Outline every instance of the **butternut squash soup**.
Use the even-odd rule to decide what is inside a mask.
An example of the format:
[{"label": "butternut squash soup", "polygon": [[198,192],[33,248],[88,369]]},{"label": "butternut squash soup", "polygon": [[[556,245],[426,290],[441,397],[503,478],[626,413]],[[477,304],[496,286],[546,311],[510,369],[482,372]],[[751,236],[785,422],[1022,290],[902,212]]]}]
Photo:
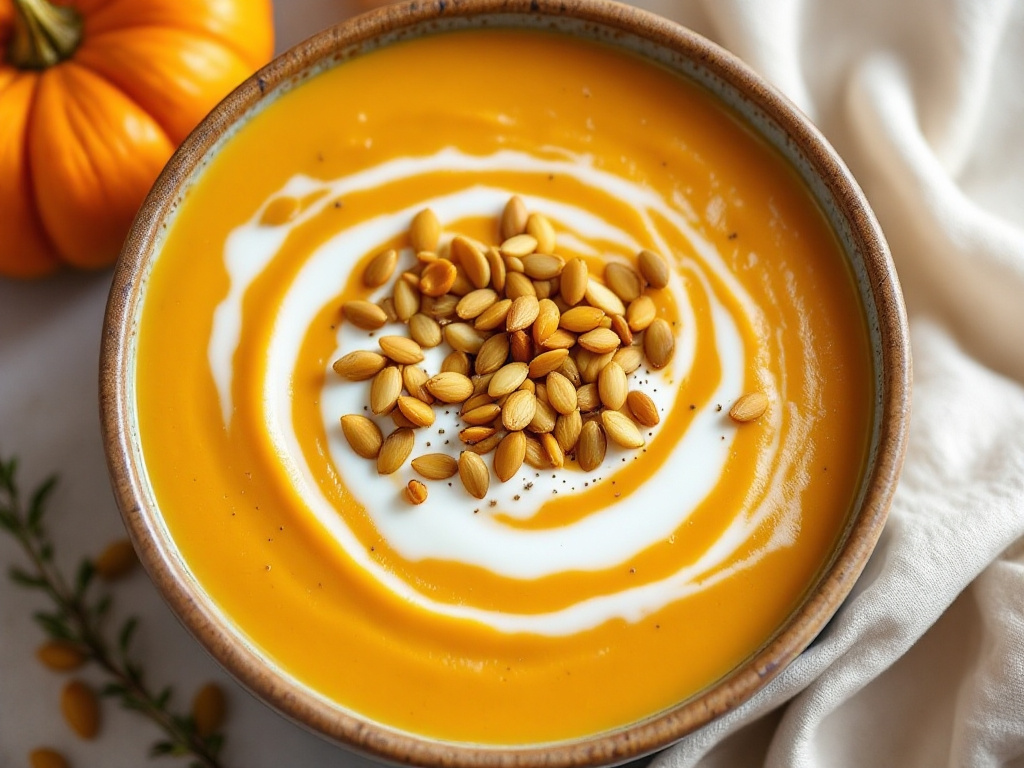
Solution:
[{"label": "butternut squash soup", "polygon": [[863,307],[836,236],[794,169],[699,86],[624,51],[555,32],[477,28],[429,35],[361,53],[293,85],[246,121],[197,173],[171,220],[148,279],[135,356],[137,416],[145,471],[170,534],[196,581],[253,648],[285,674],[352,713],[404,732],[472,744],[545,744],[608,731],[652,716],[708,687],[764,646],[788,618],[831,557],[855,502],[867,455],[875,382]]}]

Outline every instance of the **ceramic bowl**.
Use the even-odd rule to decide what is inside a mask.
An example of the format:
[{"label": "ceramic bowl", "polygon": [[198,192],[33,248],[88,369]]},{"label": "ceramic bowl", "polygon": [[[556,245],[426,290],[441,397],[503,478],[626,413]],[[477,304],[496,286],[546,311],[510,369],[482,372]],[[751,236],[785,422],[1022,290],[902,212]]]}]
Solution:
[{"label": "ceramic bowl", "polygon": [[[601,0],[435,0],[386,7],[323,32],[283,55],[245,82],[209,115],[172,158],[144,204],[125,244],[111,291],[102,350],[101,381],[102,416],[106,448],[117,501],[140,556],[165,599],[192,634],[239,681],[276,710],[330,740],[386,761],[431,766],[506,766],[518,768],[613,765],[648,754],[674,742],[750,699],[807,647],[837,611],[863,569],[883,527],[904,454],[908,426],[910,379],[908,333],[898,283],[883,235],[853,177],[823,137],[789,101],[735,57],[687,29],[637,9]],[[867,317],[876,375],[875,418],[859,502],[828,565],[789,619],[752,657],[704,691],[655,716],[595,736],[562,743],[495,747],[433,741],[377,725],[337,708],[280,673],[239,638],[192,577],[161,521],[141,456],[133,395],[136,330],[141,306],[146,302],[147,277],[159,253],[160,233],[193,178],[228,133],[243,127],[247,117],[325,63],[339,63],[390,42],[443,30],[506,25],[556,29],[630,50],[669,68],[709,90],[753,130],[785,156],[807,184],[838,235],[855,275]]]}]

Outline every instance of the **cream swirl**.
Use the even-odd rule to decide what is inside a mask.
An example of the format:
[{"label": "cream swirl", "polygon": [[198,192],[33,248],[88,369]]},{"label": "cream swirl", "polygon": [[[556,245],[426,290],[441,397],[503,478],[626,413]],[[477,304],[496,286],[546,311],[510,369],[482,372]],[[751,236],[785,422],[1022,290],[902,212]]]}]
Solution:
[{"label": "cream swirl", "polygon": [[[789,383],[768,364],[769,349],[781,356],[782,344],[774,344],[756,305],[713,246],[697,231],[696,216],[681,196],[669,201],[637,183],[601,170],[585,157],[544,160],[510,150],[479,158],[448,149],[431,157],[398,159],[329,183],[297,175],[278,194],[301,197],[324,192],[293,221],[275,228],[261,225],[262,209],[232,233],[224,247],[230,290],[216,310],[208,355],[226,423],[232,412],[232,362],[242,328],[242,302],[250,285],[272,261],[292,230],[319,214],[338,197],[440,171],[459,172],[472,181],[462,188],[364,221],[341,231],[310,254],[276,308],[265,379],[260,383],[266,425],[279,458],[311,514],[345,553],[397,596],[437,615],[479,621],[505,632],[528,632],[554,636],[582,632],[615,618],[634,621],[749,566],[790,541],[799,523],[798,505],[793,503],[801,488],[801,444],[810,430],[810,418],[787,404],[787,388],[794,385],[810,403],[816,388],[813,356],[805,361],[803,380]],[[711,331],[722,369],[711,400],[696,408],[685,434],[666,434],[658,426],[649,431],[648,442],[673,441],[666,459],[642,486],[626,489],[616,501],[557,528],[527,528],[510,525],[508,518],[531,519],[554,493],[571,493],[589,483],[613,481],[625,461],[643,460],[643,453],[610,449],[603,464],[592,472],[537,473],[524,467],[509,483],[494,483],[484,505],[468,497],[461,488],[435,483],[425,504],[412,508],[400,501],[400,476],[378,476],[372,464],[356,458],[336,426],[339,414],[361,412],[366,392],[329,374],[320,404],[331,459],[349,492],[357,497],[390,547],[409,561],[431,559],[477,566],[511,579],[529,580],[574,571],[598,571],[622,564],[672,535],[720,483],[737,429],[715,405],[730,402],[743,390],[747,369],[752,367],[773,404],[763,424],[767,437],[745,500],[722,535],[701,556],[668,577],[533,615],[440,602],[375,562],[322,492],[302,452],[292,413],[291,380],[301,342],[318,313],[335,298],[360,258],[401,233],[418,210],[429,205],[444,223],[499,212],[510,192],[472,178],[499,171],[522,174],[558,174],[631,203],[649,241],[667,253],[666,227],[691,245],[695,257],[680,258],[669,285],[680,312],[680,330],[671,366],[653,374],[637,372],[661,412],[676,406],[677,392],[694,365],[699,327]],[[611,243],[624,253],[641,248],[634,235],[561,198],[523,195],[526,205],[557,222],[562,243],[581,255],[594,255],[594,242]],[[424,445],[442,429],[454,436],[458,429],[455,416],[440,414],[433,431],[417,430],[415,454],[437,450]],[[367,346],[366,334],[342,323],[336,356]],[[710,307],[710,318],[699,325],[687,297],[697,292]],[[750,553],[737,557],[766,525],[772,532]],[[740,327],[752,328],[758,344],[746,349]],[[435,372],[441,360],[436,349],[423,367]]]}]

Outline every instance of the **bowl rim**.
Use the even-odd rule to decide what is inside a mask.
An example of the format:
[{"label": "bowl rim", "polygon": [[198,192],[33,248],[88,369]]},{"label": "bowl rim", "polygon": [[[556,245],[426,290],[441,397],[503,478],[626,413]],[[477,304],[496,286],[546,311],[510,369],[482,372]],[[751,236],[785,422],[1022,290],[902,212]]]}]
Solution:
[{"label": "bowl rim", "polygon": [[[385,761],[435,767],[551,768],[613,765],[646,755],[673,743],[751,698],[810,644],[842,604],[866,564],[885,523],[906,450],[910,410],[911,366],[908,326],[897,274],[881,229],[853,175],[810,120],[780,92],[732,54],[689,29],[641,9],[608,0],[411,0],[364,14],[324,30],[275,58],[228,95],[195,129],[169,160],[137,214],[116,266],[105,315],[100,360],[100,408],[102,436],[115,498],[131,539],[153,581],[181,623],[217,661],[258,698],[298,724],[359,753]],[[882,373],[875,420],[878,429],[876,453],[862,480],[863,497],[833,555],[796,610],[765,645],[725,678],[670,709],[616,730],[562,742],[538,745],[475,745],[423,738],[341,711],[307,689],[291,687],[286,677],[266,668],[257,652],[221,624],[220,616],[203,597],[193,594],[194,581],[152,522],[157,512],[146,507],[145,475],[132,422],[131,369],[135,319],[162,226],[205,157],[233,125],[243,120],[280,86],[288,86],[320,62],[399,30],[418,30],[435,21],[461,17],[504,15],[571,18],[642,38],[696,63],[748,98],[801,149],[848,223],[853,244],[862,256],[877,317],[880,349],[874,351]]]}]

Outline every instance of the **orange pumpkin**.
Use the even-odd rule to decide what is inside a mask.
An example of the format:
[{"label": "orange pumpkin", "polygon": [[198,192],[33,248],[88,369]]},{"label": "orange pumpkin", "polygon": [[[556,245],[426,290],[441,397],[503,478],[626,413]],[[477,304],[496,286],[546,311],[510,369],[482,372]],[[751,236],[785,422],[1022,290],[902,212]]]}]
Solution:
[{"label": "orange pumpkin", "polygon": [[50,274],[63,263],[80,268],[99,268],[113,263],[138,207],[170,154],[205,114],[237,84],[271,57],[273,43],[271,0],[68,0],[57,6],[45,0],[0,0],[0,275],[29,278]]}]

